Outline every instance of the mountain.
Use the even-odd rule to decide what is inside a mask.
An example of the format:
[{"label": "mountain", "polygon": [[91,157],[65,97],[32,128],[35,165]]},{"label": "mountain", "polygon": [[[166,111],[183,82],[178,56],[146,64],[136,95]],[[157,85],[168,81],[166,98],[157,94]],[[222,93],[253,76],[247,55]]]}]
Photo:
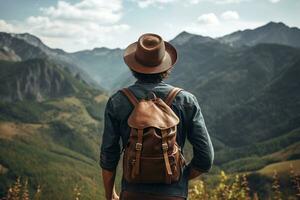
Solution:
[{"label": "mountain", "polygon": [[189,33],[185,31],[184,31],[179,34],[172,40],[172,44],[175,45],[180,45],[184,44],[188,42],[194,41],[198,43],[199,44],[207,42],[211,42],[215,40],[214,39],[209,37],[205,37],[198,35]]},{"label": "mountain", "polygon": [[290,27],[280,22],[278,23],[272,22],[252,30],[246,29],[248,30],[234,32],[234,33],[218,38],[218,40],[224,43],[234,46],[238,46],[245,45],[252,46],[261,43],[270,43],[279,44],[296,47],[300,47],[300,29],[295,27]]},{"label": "mountain", "polygon": [[71,75],[60,66],[49,61],[50,60],[36,59],[19,62],[10,62],[0,61],[0,92],[1,90],[0,99],[3,101],[7,101],[11,102],[21,100],[30,100],[41,101],[45,100],[49,98],[64,97],[77,92],[80,88],[78,87],[87,87],[84,81],[80,84],[78,84],[76,78]]},{"label": "mountain", "polygon": [[99,155],[100,135],[102,130],[104,107],[108,98],[106,93],[91,86],[81,79],[79,74],[73,76],[68,69],[50,60],[38,58],[15,62],[9,61],[0,61],[0,172],[0,197],[5,196],[9,186],[20,176],[24,182],[28,178],[30,191],[35,191],[39,184],[43,190],[41,199],[67,199],[73,195],[73,190],[76,186],[83,187],[86,192],[81,198],[88,199],[94,199],[103,195],[102,182],[99,176],[94,176],[100,172],[99,161]]},{"label": "mountain", "polygon": [[17,34],[0,32],[0,48],[6,48],[14,51],[17,56],[21,58],[21,60],[36,59],[47,59],[61,66],[68,68],[70,73],[74,74],[72,75],[78,74],[89,84],[95,87],[100,88],[98,84],[79,66],[72,56],[72,55],[59,49],[52,49],[48,47],[38,38],[32,35],[27,33],[21,34]]},{"label": "mountain", "polygon": [[[300,29],[296,28],[291,28],[282,23],[277,23],[272,22],[252,30],[238,31],[220,38],[215,39],[194,34],[184,31],[178,35],[173,40],[169,41],[174,45],[179,47],[179,51],[189,51],[189,49],[197,46],[195,51],[189,52],[194,54],[192,60],[196,59],[200,62],[203,62],[208,59],[214,59],[211,57],[221,53],[225,55],[234,49],[243,49],[245,45],[252,46],[262,43],[270,43],[279,44],[296,47],[300,47]],[[128,85],[134,81],[134,78],[132,78],[129,71],[123,61],[122,54],[123,50],[117,49],[97,48],[93,50],[89,50],[73,53],[74,57],[78,58],[77,63],[80,63],[89,74],[91,76],[107,89],[115,91],[117,89]],[[185,60],[184,67],[187,69],[190,61]],[[181,62],[182,56],[184,53],[179,52],[179,62]],[[180,81],[180,77],[178,77],[178,81]],[[182,64],[176,64],[180,66]],[[204,71],[203,75],[206,75]],[[181,76],[185,76],[183,73]]]},{"label": "mountain", "polygon": [[[300,50],[292,47],[272,44],[261,44],[251,47],[235,48],[217,41],[210,41],[198,46],[194,41],[180,45],[175,45],[181,57],[167,82],[182,87],[196,95],[200,103],[209,128],[214,137],[223,143],[232,147],[242,145],[246,145],[252,142],[256,142],[271,138],[280,132],[290,131],[291,129],[296,128],[283,123],[281,129],[277,126],[271,126],[272,119],[280,119],[277,115],[283,111],[284,104],[277,105],[277,111],[272,107],[268,107],[271,102],[263,102],[257,98],[267,98],[263,95],[277,97],[276,92],[279,92],[279,88],[270,90],[274,92],[270,94],[266,87],[271,87],[275,82],[278,86],[286,84],[288,86],[281,91],[291,91],[282,97],[282,102],[291,102],[289,94],[294,94],[293,100],[300,100],[297,92],[300,88],[295,87],[295,83],[287,78],[281,79],[283,73],[288,73],[288,70],[298,67],[298,62],[300,59]],[[251,114],[249,119],[244,117],[242,112],[249,100],[253,100],[253,105],[258,105],[269,108],[258,115],[268,121],[258,121],[265,126],[265,130],[257,133],[258,124],[250,126],[255,120]],[[286,120],[297,119],[298,115],[296,109],[290,109],[289,117],[281,120]],[[227,113],[231,113],[234,111],[240,114],[229,124],[227,120],[231,119]],[[241,118],[246,120],[245,124],[241,123]],[[248,113],[254,114],[255,109]],[[273,114],[277,116],[269,116]],[[290,130],[286,130],[287,126]]]},{"label": "mountain", "polygon": [[120,48],[115,49],[101,48],[94,48],[96,49],[76,52],[72,54],[75,60],[81,67],[83,69],[98,83],[103,87],[107,89],[111,89],[114,84],[119,81],[121,74],[129,71],[123,60],[123,50],[119,49]]},{"label": "mountain", "polygon": [[[297,80],[300,75],[300,50],[288,47],[277,45],[265,45],[261,44],[250,49],[246,52],[252,51],[258,61],[263,64],[256,63],[255,66],[250,64],[246,65],[240,64],[239,69],[235,69],[229,73],[236,75],[236,77],[243,76],[244,70],[248,70],[247,80],[230,80],[237,86],[231,85],[230,91],[224,91],[238,96],[242,93],[238,90],[243,88],[247,92],[240,103],[234,108],[229,109],[229,111],[221,112],[220,117],[215,119],[215,133],[221,132],[219,139],[232,146],[239,146],[266,140],[280,136],[280,134],[285,133],[300,127],[300,82]],[[220,77],[214,82],[217,84],[224,84],[229,81]],[[235,102],[232,98],[230,101]],[[250,70],[253,70],[252,75]]]}]

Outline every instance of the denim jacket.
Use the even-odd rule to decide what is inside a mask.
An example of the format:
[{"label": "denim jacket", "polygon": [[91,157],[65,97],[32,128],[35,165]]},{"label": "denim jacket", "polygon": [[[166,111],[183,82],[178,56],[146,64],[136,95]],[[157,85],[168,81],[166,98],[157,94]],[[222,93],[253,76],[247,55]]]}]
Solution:
[{"label": "denim jacket", "polygon": [[[141,192],[160,195],[186,197],[188,192],[188,179],[190,166],[202,172],[208,172],[212,165],[214,155],[213,148],[201,111],[200,107],[195,96],[188,92],[183,90],[175,98],[171,106],[172,109],[180,119],[180,122],[177,127],[177,142],[183,150],[186,139],[186,137],[193,147],[193,157],[190,163],[185,167],[183,169],[181,177],[179,181],[171,184],[136,184],[128,183],[123,177],[122,182],[122,191]],[[133,106],[124,94],[120,90],[110,97],[107,103],[105,111],[105,122],[101,148],[100,161],[100,166],[104,169],[112,171],[116,169],[120,158],[122,148],[126,145],[129,138],[130,129],[127,123],[127,120],[133,109]],[[172,88],[174,87],[164,82],[154,83],[142,83],[137,81],[137,82],[129,87],[129,88],[139,100],[146,97],[151,90],[161,99],[165,99],[168,93]]]}]

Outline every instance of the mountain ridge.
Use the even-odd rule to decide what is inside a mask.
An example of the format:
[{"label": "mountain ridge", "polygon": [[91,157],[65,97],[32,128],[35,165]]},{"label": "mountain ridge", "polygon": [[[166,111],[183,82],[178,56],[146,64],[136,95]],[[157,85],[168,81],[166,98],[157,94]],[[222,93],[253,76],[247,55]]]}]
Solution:
[{"label": "mountain ridge", "polygon": [[[80,73],[83,78],[88,82],[90,76],[95,81],[89,84],[96,85],[100,85],[108,90],[114,89],[119,84],[114,84],[125,73],[128,73],[128,70],[122,59],[124,50],[119,48],[112,49],[105,47],[97,47],[90,50],[88,49],[70,53],[66,52],[61,49],[52,49],[48,47],[38,38],[28,33],[21,34],[10,34],[16,38],[35,47],[33,50],[33,54],[39,53],[41,58],[47,57],[51,57],[55,60],[59,60],[60,64],[64,64],[70,67],[73,73]],[[224,46],[221,48],[243,48],[244,45],[254,45],[260,43],[276,43],[296,47],[300,47],[300,29],[294,27],[290,27],[281,22],[278,23],[270,22],[253,30],[249,29],[237,31],[219,38],[213,38],[190,33],[183,31],[171,40],[169,41],[176,46],[181,46],[187,43],[196,43],[199,45],[210,45],[211,42],[215,45]],[[23,59],[33,58],[27,52],[23,53],[19,47],[15,49],[10,47],[9,45],[5,45],[15,51],[15,53]],[[0,34],[0,47],[3,46],[3,41],[1,45],[1,32]],[[295,35],[290,40],[290,35]],[[25,54],[21,56],[17,54]],[[38,52],[40,48],[42,51]],[[283,36],[287,34],[289,36]]]},{"label": "mountain ridge", "polygon": [[254,29],[248,29],[241,31],[237,31],[227,35],[217,38],[221,42],[228,44],[232,46],[250,45],[251,46],[255,45],[259,43],[271,43],[287,45],[287,46],[300,47],[300,29],[296,27],[290,27],[285,24],[281,22],[270,22]]}]

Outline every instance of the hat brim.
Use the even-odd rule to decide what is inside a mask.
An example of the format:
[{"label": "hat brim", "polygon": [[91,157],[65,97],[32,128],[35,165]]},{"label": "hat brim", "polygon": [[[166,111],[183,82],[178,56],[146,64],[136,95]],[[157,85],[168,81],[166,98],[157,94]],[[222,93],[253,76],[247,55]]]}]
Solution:
[{"label": "hat brim", "polygon": [[135,53],[137,48],[137,41],[126,48],[124,53],[124,57],[123,57],[125,62],[128,66],[130,68],[134,71],[141,73],[147,74],[151,74],[160,73],[168,70],[169,69],[176,63],[177,59],[177,54],[176,49],[169,43],[164,41],[165,45],[165,55],[162,61],[159,65],[155,66],[146,66],[138,62],[135,57]]}]

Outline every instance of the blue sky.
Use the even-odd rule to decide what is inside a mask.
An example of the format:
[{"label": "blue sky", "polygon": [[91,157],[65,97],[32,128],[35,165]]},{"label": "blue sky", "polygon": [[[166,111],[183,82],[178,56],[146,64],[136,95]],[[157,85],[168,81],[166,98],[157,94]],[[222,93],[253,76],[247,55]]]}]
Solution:
[{"label": "blue sky", "polygon": [[112,48],[120,47],[123,48],[129,44],[137,40],[142,33],[151,32],[160,34],[166,40],[170,40],[184,30],[193,33],[214,37],[222,36],[237,30],[252,29],[265,24],[270,21],[283,22],[289,26],[293,26],[300,27],[300,0],[0,0],[0,31],[19,33],[28,32],[37,36],[50,47],[63,49],[67,51],[75,51],[105,46]]}]

